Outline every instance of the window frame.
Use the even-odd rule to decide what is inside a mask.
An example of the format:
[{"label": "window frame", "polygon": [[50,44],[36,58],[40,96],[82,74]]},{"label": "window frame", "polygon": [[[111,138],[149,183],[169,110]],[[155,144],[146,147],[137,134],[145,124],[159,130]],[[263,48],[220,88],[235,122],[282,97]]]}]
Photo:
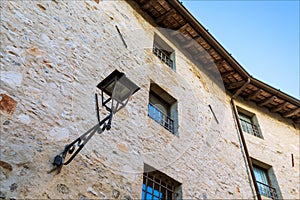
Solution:
[{"label": "window frame", "polygon": [[152,51],[155,56],[157,57],[170,68],[175,72],[176,72],[176,63],[175,59],[176,57],[175,50],[169,45],[159,36],[155,33],[154,35]]},{"label": "window frame", "polygon": [[[238,113],[239,122],[240,122],[243,132],[246,132],[247,134],[252,135],[258,138],[264,139],[263,135],[258,122],[257,118],[255,114],[248,111],[239,107],[237,107]],[[245,118],[249,120],[250,121],[248,121],[242,118]]]},{"label": "window frame", "polygon": [[[148,110],[148,117],[152,119],[174,135],[178,135],[178,119],[177,100],[169,94],[156,84],[152,82],[150,85],[149,95]],[[159,107],[163,107],[165,109],[163,109]]]},{"label": "window frame", "polygon": [[[255,178],[256,183],[259,190],[260,195],[261,195],[268,198],[275,199],[280,199],[280,192],[276,179],[274,172],[272,169],[272,166],[269,165],[261,162],[255,159],[251,158],[253,171]],[[264,181],[262,181],[258,180],[257,173],[258,171],[264,174],[266,180]],[[272,180],[270,176],[274,176]],[[275,176],[275,180],[274,178]]]},{"label": "window frame", "polygon": [[154,200],[165,199],[170,200],[177,199],[181,199],[181,183],[168,176],[162,172],[154,169],[154,168],[149,166],[145,164],[144,168],[143,179],[142,188],[141,199],[143,200],[156,199]]}]

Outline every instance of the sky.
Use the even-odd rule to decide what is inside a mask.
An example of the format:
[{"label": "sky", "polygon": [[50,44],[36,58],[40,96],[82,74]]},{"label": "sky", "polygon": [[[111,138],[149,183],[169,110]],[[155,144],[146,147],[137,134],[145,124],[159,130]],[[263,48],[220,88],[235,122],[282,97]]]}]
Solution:
[{"label": "sky", "polygon": [[250,75],[275,88],[300,100],[299,89],[299,79],[300,75],[299,64],[299,17],[299,0],[287,1],[272,0],[258,1],[248,1],[242,0],[228,1],[180,0],[183,4],[193,15],[213,36],[243,67]]}]

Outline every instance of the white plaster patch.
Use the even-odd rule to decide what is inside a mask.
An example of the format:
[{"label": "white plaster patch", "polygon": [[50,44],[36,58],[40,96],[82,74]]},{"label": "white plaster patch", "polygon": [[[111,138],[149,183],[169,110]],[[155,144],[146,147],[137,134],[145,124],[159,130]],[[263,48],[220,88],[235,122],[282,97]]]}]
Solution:
[{"label": "white plaster patch", "polygon": [[16,86],[21,86],[22,80],[23,79],[23,75],[22,74],[18,72],[8,71],[9,72],[2,71],[1,73],[0,80],[6,83],[13,88],[18,87]]},{"label": "white plaster patch", "polygon": [[59,140],[65,140],[69,138],[69,130],[65,128],[56,127],[52,129],[49,133],[49,137],[55,140],[61,141]]},{"label": "white plaster patch", "polygon": [[31,123],[31,120],[29,116],[25,114],[21,114],[18,116],[18,120],[22,123],[25,124],[27,124],[27,125]]}]

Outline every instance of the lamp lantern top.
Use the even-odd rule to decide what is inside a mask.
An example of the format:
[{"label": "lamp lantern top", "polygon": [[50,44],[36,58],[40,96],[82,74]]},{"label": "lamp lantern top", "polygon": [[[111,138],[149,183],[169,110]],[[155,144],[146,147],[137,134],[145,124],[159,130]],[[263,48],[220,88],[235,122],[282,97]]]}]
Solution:
[{"label": "lamp lantern top", "polygon": [[[125,106],[130,96],[132,95],[140,89],[137,85],[127,78],[125,74],[117,70],[114,70],[114,71],[98,84],[97,87],[98,88],[112,99],[124,105],[121,107]],[[127,100],[126,101],[126,102],[123,101]]]}]

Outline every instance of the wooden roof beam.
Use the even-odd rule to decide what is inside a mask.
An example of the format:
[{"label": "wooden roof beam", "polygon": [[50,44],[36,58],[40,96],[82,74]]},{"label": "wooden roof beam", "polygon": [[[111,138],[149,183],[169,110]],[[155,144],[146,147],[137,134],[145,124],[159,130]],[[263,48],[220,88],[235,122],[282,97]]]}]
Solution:
[{"label": "wooden roof beam", "polygon": [[178,29],[174,31],[169,35],[173,36],[179,34],[179,32],[183,32],[186,28],[190,27],[189,23],[187,23],[185,24]]},{"label": "wooden roof beam", "polygon": [[297,108],[295,109],[283,114],[283,117],[290,117],[294,115],[298,115],[296,114],[300,113],[300,108]]},{"label": "wooden roof beam", "polygon": [[225,60],[221,58],[222,59],[217,60],[216,64],[218,67],[222,66],[227,62]]},{"label": "wooden roof beam", "polygon": [[188,43],[182,46],[182,48],[188,48],[196,44],[198,44],[199,45],[196,40],[200,37],[198,36],[194,37],[196,38],[191,38]]},{"label": "wooden roof beam", "polygon": [[250,85],[251,79],[248,77],[246,82],[239,88],[235,91],[232,97],[232,98],[236,98],[248,85],[249,83]]},{"label": "wooden roof beam", "polygon": [[245,82],[243,79],[242,81],[234,82],[227,85],[226,86],[227,89],[233,89],[238,88],[245,84]]},{"label": "wooden roof beam", "polygon": [[298,119],[294,120],[295,123],[299,123],[300,125],[300,118],[296,118]]},{"label": "wooden roof beam", "polygon": [[152,3],[156,1],[157,0],[147,0],[149,1],[145,1],[147,2],[141,6],[141,9],[144,10],[148,9],[152,4]]},{"label": "wooden roof beam", "polygon": [[277,97],[275,96],[271,96],[273,97],[270,97],[262,101],[257,105],[262,106],[263,106],[273,102]]},{"label": "wooden roof beam", "polygon": [[282,104],[281,104],[275,108],[271,109],[271,112],[277,112],[286,108],[286,106],[290,103],[286,102]]},{"label": "wooden roof beam", "polygon": [[255,93],[248,97],[246,100],[252,100],[256,98],[263,90],[262,89],[258,89]]},{"label": "wooden roof beam", "polygon": [[236,73],[235,71],[228,71],[224,73],[221,73],[221,75],[224,79],[225,78]]},{"label": "wooden roof beam", "polygon": [[164,20],[168,18],[172,15],[176,13],[175,9],[171,8],[173,9],[171,9],[160,16],[159,17],[155,19],[155,22],[158,24]]}]

